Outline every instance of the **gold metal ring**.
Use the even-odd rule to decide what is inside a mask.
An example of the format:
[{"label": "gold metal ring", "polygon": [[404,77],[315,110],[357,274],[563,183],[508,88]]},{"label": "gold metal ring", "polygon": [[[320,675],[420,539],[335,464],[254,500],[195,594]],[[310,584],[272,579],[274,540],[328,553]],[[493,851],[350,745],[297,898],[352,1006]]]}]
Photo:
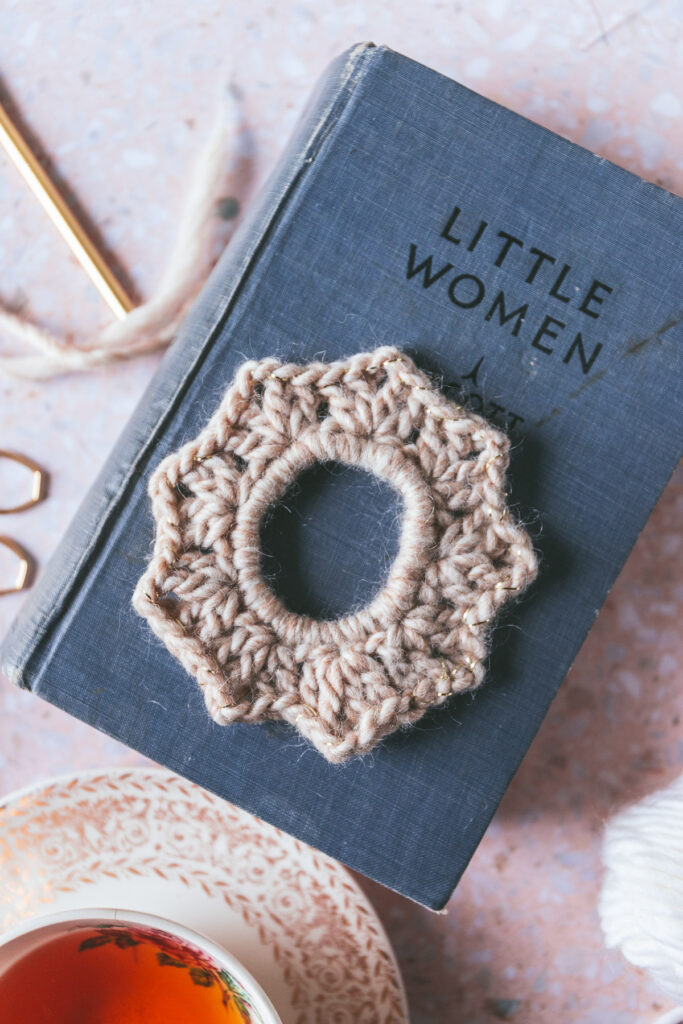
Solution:
[{"label": "gold metal ring", "polygon": [[16,542],[8,537],[0,536],[0,544],[7,548],[15,554],[19,560],[19,566],[15,584],[12,588],[0,589],[0,596],[22,591],[27,585],[30,570],[32,562],[30,557],[26,551]]},{"label": "gold metal ring", "polygon": [[0,514],[4,514],[17,513],[29,509],[39,502],[43,496],[45,475],[42,469],[31,459],[26,456],[4,450],[0,450],[0,458],[4,458],[24,466],[30,470],[32,475],[31,480],[31,495],[30,499],[13,507],[5,508],[0,508]]}]

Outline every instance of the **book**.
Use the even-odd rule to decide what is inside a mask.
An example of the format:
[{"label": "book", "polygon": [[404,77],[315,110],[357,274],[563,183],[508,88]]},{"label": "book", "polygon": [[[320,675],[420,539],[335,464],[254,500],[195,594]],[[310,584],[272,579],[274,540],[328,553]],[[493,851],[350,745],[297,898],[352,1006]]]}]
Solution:
[{"label": "book", "polygon": [[[366,875],[435,910],[444,907],[680,454],[683,201],[386,47],[361,44],[342,55],[325,74],[276,170],[217,266],[74,522],[12,628],[1,655],[6,674],[18,684]],[[495,627],[486,683],[382,741],[368,757],[332,766],[285,724],[218,726],[209,718],[198,687],[131,608],[131,594],[152,552],[153,525],[146,485],[159,460],[201,431],[243,359],[271,356],[294,362],[340,358],[387,344],[401,348],[451,396],[505,429],[513,440],[508,502],[532,533],[542,562],[539,579]],[[264,570],[289,604],[332,616],[371,599],[394,553],[401,518],[391,491],[356,473],[325,467],[263,526]]]}]

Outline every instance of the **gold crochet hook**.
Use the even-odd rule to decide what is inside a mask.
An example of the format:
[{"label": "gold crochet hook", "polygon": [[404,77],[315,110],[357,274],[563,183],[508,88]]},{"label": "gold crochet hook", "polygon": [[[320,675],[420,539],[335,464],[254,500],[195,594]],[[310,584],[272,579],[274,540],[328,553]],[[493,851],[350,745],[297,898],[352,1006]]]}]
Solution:
[{"label": "gold crochet hook", "polygon": [[16,120],[12,116],[0,97],[0,142],[28,185],[51,219],[76,258],[117,318],[122,319],[135,307],[135,303],[115,275],[102,254],[79,221],[29,145]]}]

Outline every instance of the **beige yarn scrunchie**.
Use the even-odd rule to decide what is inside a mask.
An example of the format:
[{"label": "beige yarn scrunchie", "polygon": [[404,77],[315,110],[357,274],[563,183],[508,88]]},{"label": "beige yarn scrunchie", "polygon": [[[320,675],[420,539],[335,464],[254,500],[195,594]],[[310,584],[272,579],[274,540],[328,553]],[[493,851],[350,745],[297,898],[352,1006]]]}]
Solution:
[{"label": "beige yarn scrunchie", "polygon": [[[422,717],[428,708],[482,683],[490,623],[498,608],[532,581],[538,567],[527,532],[508,515],[504,489],[509,439],[482,418],[445,399],[408,357],[389,347],[329,364],[291,365],[272,358],[244,363],[202,434],[162,461],[148,486],[156,525],[154,556],[134,592],[133,605],[202,688],[209,714],[220,724],[282,719],[292,724],[332,763],[370,750],[381,737]],[[263,580],[260,568],[260,524],[263,516],[301,472],[318,461],[335,461],[367,470],[388,482],[403,497],[404,513],[399,552],[383,589],[365,608],[332,622],[291,613]]]}]

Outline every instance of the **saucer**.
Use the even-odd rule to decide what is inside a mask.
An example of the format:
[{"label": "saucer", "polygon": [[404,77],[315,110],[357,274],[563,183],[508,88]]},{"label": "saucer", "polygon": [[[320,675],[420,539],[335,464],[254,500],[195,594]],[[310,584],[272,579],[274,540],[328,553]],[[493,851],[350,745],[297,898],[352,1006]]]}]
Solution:
[{"label": "saucer", "polygon": [[81,773],[41,784],[0,800],[0,931],[8,931],[29,917],[90,907],[115,907],[166,917],[203,934],[235,955],[266,991],[285,1024],[408,1024],[408,1010],[400,973],[387,936],[365,895],[340,864],[164,769],[144,768]]}]

